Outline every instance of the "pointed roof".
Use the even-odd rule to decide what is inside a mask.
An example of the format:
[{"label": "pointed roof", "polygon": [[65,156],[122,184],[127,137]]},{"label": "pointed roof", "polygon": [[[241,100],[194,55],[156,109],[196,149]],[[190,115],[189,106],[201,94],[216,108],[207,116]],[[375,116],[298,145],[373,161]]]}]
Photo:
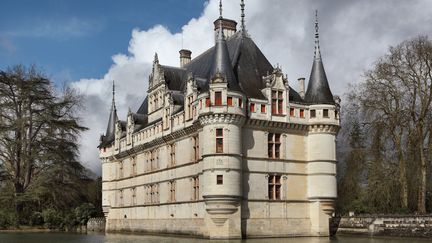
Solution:
[{"label": "pointed roof", "polygon": [[[239,91],[240,89],[232,67],[231,61],[226,41],[223,33],[222,22],[223,21],[219,21],[219,25],[216,43],[215,46],[215,50],[213,56],[213,62],[210,70],[210,74],[209,78],[211,79],[217,75],[221,75],[225,78],[225,82],[227,82],[229,89]],[[222,16],[220,16],[219,20],[222,20]]]},{"label": "pointed roof", "polygon": [[105,135],[104,137],[103,135],[103,140],[101,144],[103,146],[104,146],[114,141],[115,137],[115,127],[116,123],[118,120],[117,112],[115,102],[115,85],[113,80],[112,100],[112,104],[109,119],[107,129]]},{"label": "pointed roof", "polygon": [[319,33],[317,12],[316,10],[315,33],[315,50],[314,59],[310,76],[307,90],[305,96],[305,102],[313,104],[334,104],[333,94],[330,89],[324,68],[321,55],[319,41]]}]

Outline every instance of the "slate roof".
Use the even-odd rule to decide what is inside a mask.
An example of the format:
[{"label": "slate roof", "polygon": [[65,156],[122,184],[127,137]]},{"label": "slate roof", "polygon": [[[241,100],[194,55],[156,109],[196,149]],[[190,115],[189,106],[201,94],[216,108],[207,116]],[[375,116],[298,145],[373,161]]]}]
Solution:
[{"label": "slate roof", "polygon": [[[234,77],[229,78],[231,85],[229,82],[229,89],[244,92],[249,98],[265,99],[264,95],[260,91],[266,87],[262,77],[271,74],[274,68],[254,42],[250,37],[239,31],[225,41],[227,53],[222,49],[223,55],[228,55]],[[200,92],[208,91],[210,81],[214,72],[214,62],[221,58],[216,56],[216,51],[218,46],[217,44],[192,60],[182,68],[160,65],[164,72],[164,77],[168,87],[172,91],[177,91],[182,92],[185,90],[188,73],[191,73],[195,79]],[[305,102],[295,90],[290,87],[289,98],[290,102],[301,103]],[[139,114],[148,114],[148,106],[147,96],[137,112]],[[178,92],[173,92],[173,97],[176,102],[180,102],[181,97]],[[219,48],[224,48],[221,44]]]}]

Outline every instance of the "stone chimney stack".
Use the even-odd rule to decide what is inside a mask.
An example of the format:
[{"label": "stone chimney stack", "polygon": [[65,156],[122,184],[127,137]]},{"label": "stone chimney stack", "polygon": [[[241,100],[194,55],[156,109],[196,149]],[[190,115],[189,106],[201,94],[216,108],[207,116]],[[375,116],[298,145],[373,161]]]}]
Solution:
[{"label": "stone chimney stack", "polygon": [[299,95],[300,95],[303,100],[305,96],[305,78],[298,78],[299,84]]},{"label": "stone chimney stack", "polygon": [[181,69],[183,67],[191,61],[191,56],[192,52],[189,50],[183,49],[179,51],[180,55],[180,65]]},{"label": "stone chimney stack", "polygon": [[226,39],[230,38],[230,37],[236,33],[237,29],[236,30],[237,23],[236,21],[228,19],[220,18],[215,21],[214,22],[215,40],[217,40],[217,35],[220,24],[219,22],[222,21],[222,25],[223,33]]}]

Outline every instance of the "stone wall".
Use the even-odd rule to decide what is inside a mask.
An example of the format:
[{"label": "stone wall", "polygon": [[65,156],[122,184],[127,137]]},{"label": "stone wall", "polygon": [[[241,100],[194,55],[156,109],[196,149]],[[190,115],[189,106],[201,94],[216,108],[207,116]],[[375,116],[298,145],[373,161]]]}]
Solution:
[{"label": "stone wall", "polygon": [[105,225],[106,221],[104,217],[100,217],[98,218],[92,218],[88,220],[87,225],[87,231],[102,232],[106,231],[105,230]]},{"label": "stone wall", "polygon": [[373,236],[393,236],[416,237],[432,237],[432,215],[420,216],[413,215],[403,216],[378,216],[363,216],[349,217],[333,218],[331,221],[331,232],[334,234],[357,234]]}]

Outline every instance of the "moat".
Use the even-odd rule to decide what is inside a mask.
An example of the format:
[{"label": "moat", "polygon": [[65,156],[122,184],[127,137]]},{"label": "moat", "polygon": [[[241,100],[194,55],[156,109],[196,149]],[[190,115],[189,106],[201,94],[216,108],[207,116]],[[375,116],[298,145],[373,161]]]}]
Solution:
[{"label": "moat", "polygon": [[[217,242],[228,242],[228,241],[212,241],[200,239],[177,237],[165,237],[157,236],[137,235],[115,234],[80,234],[58,233],[14,233],[0,233],[0,243],[56,243],[58,242],[67,243],[136,243],[140,242],[159,243],[180,243]],[[272,242],[273,243],[328,243],[339,242],[362,243],[400,243],[404,242],[417,243],[430,242],[430,239],[406,238],[372,238],[362,237],[340,236],[339,237],[329,238],[324,237],[320,238],[303,237],[295,238],[282,238],[260,239],[237,240],[229,241],[229,242],[262,243]]]}]

